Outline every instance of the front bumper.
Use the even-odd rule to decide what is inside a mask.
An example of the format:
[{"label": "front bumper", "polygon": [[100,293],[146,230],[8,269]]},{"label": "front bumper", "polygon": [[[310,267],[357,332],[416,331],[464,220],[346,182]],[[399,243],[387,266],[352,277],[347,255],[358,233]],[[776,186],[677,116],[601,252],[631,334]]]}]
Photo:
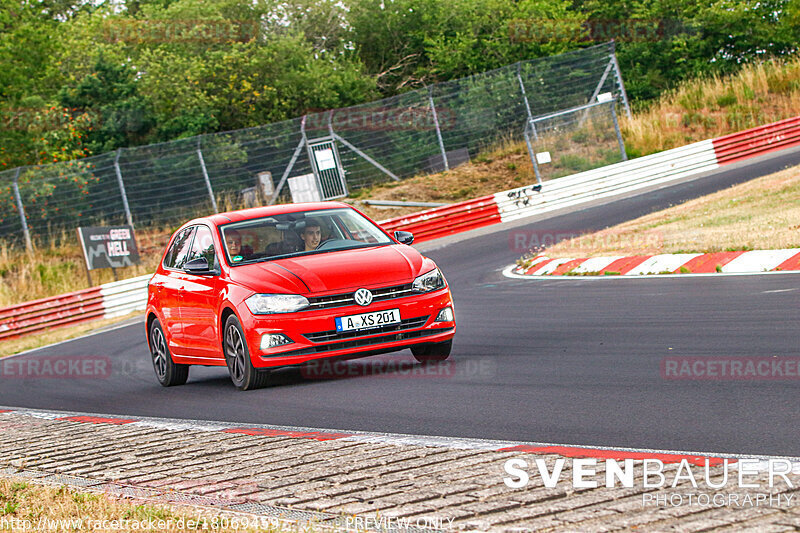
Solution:
[{"label": "front bumper", "polygon": [[[346,356],[363,356],[394,351],[424,343],[444,342],[454,337],[456,326],[455,321],[436,322],[437,315],[444,307],[453,306],[449,287],[438,291],[377,302],[365,307],[354,305],[325,309],[304,311],[282,315],[253,315],[248,312],[241,313],[253,365],[258,368],[265,368],[296,365],[313,360]],[[335,318],[344,316],[399,308],[401,324],[353,332],[336,332]],[[270,333],[283,333],[294,342],[282,346],[264,350],[260,349],[262,335]]]}]

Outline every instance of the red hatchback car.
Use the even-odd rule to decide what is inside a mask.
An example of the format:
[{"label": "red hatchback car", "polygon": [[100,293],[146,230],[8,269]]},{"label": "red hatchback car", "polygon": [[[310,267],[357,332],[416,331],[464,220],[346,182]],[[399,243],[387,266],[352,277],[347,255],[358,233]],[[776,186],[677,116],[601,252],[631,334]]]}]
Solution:
[{"label": "red hatchback car", "polygon": [[391,236],[358,210],[337,201],[264,207],[218,214],[190,221],[175,232],[148,287],[146,330],[156,376],[164,387],[186,383],[190,365],[227,366],[235,387],[246,391],[267,384],[269,369],[303,364],[321,358],[366,356],[409,348],[419,361],[444,360],[449,356],[456,328],[452,298],[447,282],[435,263],[410,247],[414,235],[398,230]]}]

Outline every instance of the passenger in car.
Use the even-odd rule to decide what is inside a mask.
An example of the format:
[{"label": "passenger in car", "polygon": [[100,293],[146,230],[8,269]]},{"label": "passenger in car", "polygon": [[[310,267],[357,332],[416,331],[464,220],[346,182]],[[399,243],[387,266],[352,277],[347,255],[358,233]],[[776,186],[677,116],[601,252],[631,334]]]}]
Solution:
[{"label": "passenger in car", "polygon": [[321,239],[321,224],[318,219],[310,218],[306,222],[305,226],[300,235],[303,242],[303,247],[300,251],[311,251],[316,250],[320,243]]}]

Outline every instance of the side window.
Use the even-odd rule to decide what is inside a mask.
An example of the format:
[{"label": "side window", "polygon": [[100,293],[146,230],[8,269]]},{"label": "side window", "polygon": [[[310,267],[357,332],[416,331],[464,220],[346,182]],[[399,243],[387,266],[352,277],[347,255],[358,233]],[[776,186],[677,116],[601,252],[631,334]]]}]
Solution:
[{"label": "side window", "polygon": [[205,257],[210,268],[215,268],[215,250],[211,231],[207,226],[199,225],[197,228],[191,250],[185,260],[187,262],[201,257]]},{"label": "side window", "polygon": [[175,238],[164,260],[164,266],[170,268],[182,268],[183,265],[190,250],[190,245],[192,241],[192,236],[196,226],[191,226],[181,231]]}]

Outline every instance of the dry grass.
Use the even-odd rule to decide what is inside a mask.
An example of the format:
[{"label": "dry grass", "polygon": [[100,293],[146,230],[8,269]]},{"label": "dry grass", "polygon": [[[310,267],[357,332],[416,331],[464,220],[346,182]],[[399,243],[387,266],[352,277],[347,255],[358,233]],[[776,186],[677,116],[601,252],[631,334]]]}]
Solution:
[{"label": "dry grass", "polygon": [[266,529],[221,527],[237,517],[242,520],[244,516],[201,508],[156,505],[116,499],[103,494],[82,492],[66,487],[57,488],[24,483],[0,478],[0,530],[87,531],[199,531],[281,531],[273,528]]},{"label": "dry grass", "polygon": [[522,186],[535,182],[535,174],[524,144],[505,140],[492,150],[477,156],[471,162],[441,173],[429,175],[422,175],[396,182],[389,182],[361,192],[344,200],[355,205],[376,221],[417,212],[423,209],[416,207],[382,209],[368,206],[357,201],[361,199],[453,203],[491,194],[505,189]]},{"label": "dry grass", "polygon": [[121,322],[134,318],[144,313],[137,311],[121,317],[88,321],[77,325],[45,330],[21,337],[0,341],[0,359],[17,353],[42,347],[74,338],[111,327]]},{"label": "dry grass", "polygon": [[[506,139],[493,148],[474,157],[471,162],[442,173],[418,176],[398,182],[387,183],[362,191],[345,201],[352,203],[375,220],[383,220],[420,211],[419,207],[395,208],[390,209],[372,207],[357,201],[361,199],[450,203],[468,200],[513,188],[536,183],[536,176],[525,143]],[[565,135],[542,136],[537,142],[537,146],[552,153],[554,158],[551,164],[539,165],[543,182],[585,170],[621,161],[616,137],[612,129],[598,127],[597,123],[588,123],[585,127]]]},{"label": "dry grass", "polygon": [[664,96],[647,110],[635,114],[632,120],[622,119],[621,124],[623,136],[630,153],[639,156],[677,147],[693,142],[728,134],[795,116],[800,112],[800,56],[787,61],[778,60],[745,66],[736,74],[725,78],[715,77],[690,81]]},{"label": "dry grass", "polygon": [[760,249],[800,248],[800,165],[763,177],[660,211],[624,223],[596,233],[565,241],[546,249],[545,254],[553,258],[575,258],[599,256],[694,252],[711,252]]},{"label": "dry grass", "polygon": [[[31,252],[26,252],[0,241],[0,276],[2,280],[0,287],[0,307],[87,288],[88,284],[83,255],[78,239],[77,234],[65,232],[53,239],[48,243],[35,242]],[[116,270],[120,280],[150,273],[154,271],[173,228],[139,229],[136,234],[141,260],[141,264]],[[97,285],[115,280],[111,269],[93,270],[91,274],[93,285]]]}]

